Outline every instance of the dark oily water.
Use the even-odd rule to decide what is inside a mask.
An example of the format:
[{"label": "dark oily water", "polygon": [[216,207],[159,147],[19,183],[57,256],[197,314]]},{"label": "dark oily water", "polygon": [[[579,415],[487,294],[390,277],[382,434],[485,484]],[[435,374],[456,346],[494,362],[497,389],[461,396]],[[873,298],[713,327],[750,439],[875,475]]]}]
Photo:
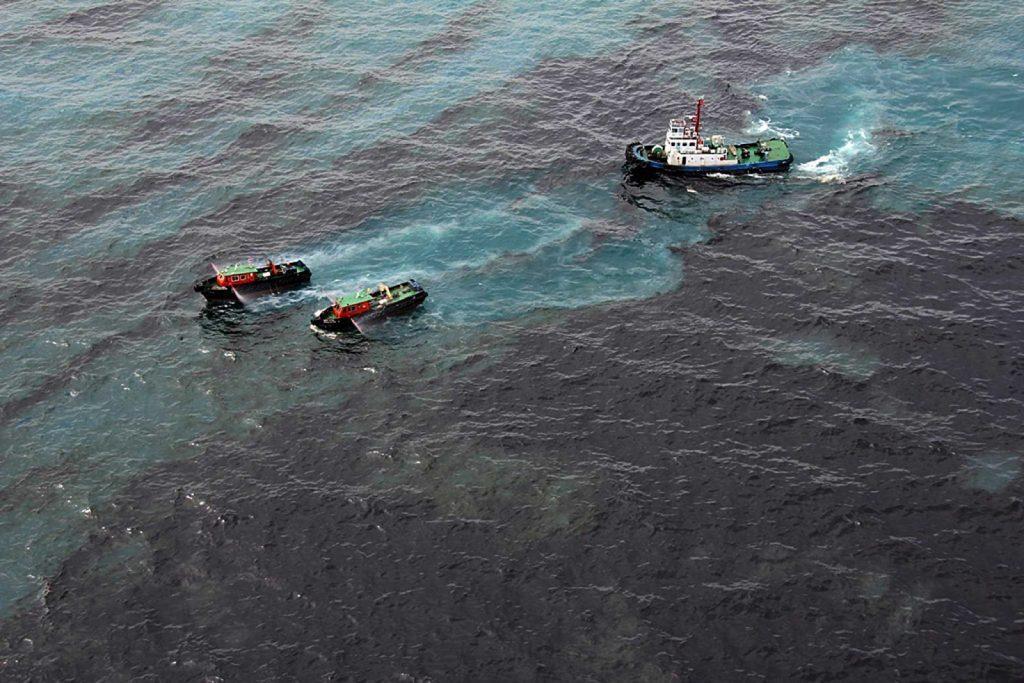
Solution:
[{"label": "dark oily water", "polygon": [[[6,3],[0,15],[0,220],[4,383],[0,398],[0,679],[218,680],[790,680],[1018,680],[1024,677],[1022,490],[1024,351],[1022,179],[992,166],[1019,166],[1023,15],[994,3],[712,3],[690,11],[670,3],[475,2],[289,6],[252,1],[222,7],[202,2]],[[708,96],[708,125],[737,139],[785,133],[799,159],[787,177],[668,182],[622,178],[623,144],[639,136],[654,139],[696,92]],[[207,310],[188,287],[212,262],[265,253],[302,256],[315,272],[313,288],[237,309]],[[329,293],[413,276],[432,293],[421,310],[356,337],[320,338],[306,327]]]}]

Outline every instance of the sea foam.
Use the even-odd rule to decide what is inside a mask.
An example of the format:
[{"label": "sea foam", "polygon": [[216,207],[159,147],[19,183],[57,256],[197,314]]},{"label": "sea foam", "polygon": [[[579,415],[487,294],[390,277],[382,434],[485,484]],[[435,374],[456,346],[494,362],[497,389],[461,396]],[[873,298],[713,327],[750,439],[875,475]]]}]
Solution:
[{"label": "sea foam", "polygon": [[796,165],[797,170],[806,176],[811,177],[821,182],[845,182],[849,175],[851,163],[858,157],[871,152],[874,148],[870,141],[867,131],[863,129],[858,129],[847,133],[844,144],[837,149],[831,149],[828,153],[810,161]]},{"label": "sea foam", "polygon": [[800,136],[799,130],[785,127],[772,122],[770,118],[759,118],[744,130],[745,134],[761,136],[767,135],[780,137],[786,139],[794,139]]}]

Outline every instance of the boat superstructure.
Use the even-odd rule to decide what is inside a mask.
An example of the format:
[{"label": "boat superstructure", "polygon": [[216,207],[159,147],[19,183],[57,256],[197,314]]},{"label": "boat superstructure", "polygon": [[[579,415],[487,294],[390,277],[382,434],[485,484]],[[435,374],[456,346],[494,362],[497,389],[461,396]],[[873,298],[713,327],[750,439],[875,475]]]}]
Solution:
[{"label": "boat superstructure", "polygon": [[711,173],[741,174],[745,173],[786,171],[794,159],[784,138],[776,138],[741,144],[726,144],[722,135],[713,135],[706,139],[701,134],[701,119],[704,102],[702,98],[697,101],[696,114],[679,119],[671,119],[663,144],[645,145],[636,141],[627,146],[626,159],[632,166],[643,169],[693,175],[705,175]]}]

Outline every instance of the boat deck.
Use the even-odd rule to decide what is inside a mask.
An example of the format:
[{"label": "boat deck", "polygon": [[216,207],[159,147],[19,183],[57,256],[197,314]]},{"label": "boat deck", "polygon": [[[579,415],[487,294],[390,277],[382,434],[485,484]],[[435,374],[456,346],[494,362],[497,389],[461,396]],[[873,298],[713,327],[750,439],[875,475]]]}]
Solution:
[{"label": "boat deck", "polygon": [[[719,165],[670,166],[664,155],[651,156],[651,150],[661,145],[644,145],[637,143],[627,146],[627,161],[632,156],[644,163],[648,163],[653,169],[677,170],[689,173],[709,173],[717,171],[728,172],[732,170],[740,172],[749,172],[763,168],[774,170],[778,166],[787,167],[792,158],[788,144],[785,139],[774,138],[760,141],[767,151],[763,156],[757,153],[758,141],[728,146],[724,149],[712,153],[720,155],[724,152],[727,161]],[[749,155],[744,159],[743,151],[748,151]]]},{"label": "boat deck", "polygon": [[[785,140],[779,139],[772,139],[763,142],[768,146],[768,153],[763,157],[756,154],[757,147],[757,143],[748,143],[743,145],[729,146],[735,148],[736,153],[728,153],[727,158],[731,160],[737,160],[742,163],[782,161],[789,159],[790,151]],[[741,156],[741,151],[746,148],[750,150],[750,156],[744,160]]]},{"label": "boat deck", "polygon": [[[370,300],[380,300],[382,294],[375,288],[369,288],[367,289],[359,290],[354,293],[343,296],[336,300],[337,305],[342,306],[354,305],[360,303]],[[390,302],[400,301],[418,293],[419,292],[407,283],[404,283],[390,287],[391,297]]]}]

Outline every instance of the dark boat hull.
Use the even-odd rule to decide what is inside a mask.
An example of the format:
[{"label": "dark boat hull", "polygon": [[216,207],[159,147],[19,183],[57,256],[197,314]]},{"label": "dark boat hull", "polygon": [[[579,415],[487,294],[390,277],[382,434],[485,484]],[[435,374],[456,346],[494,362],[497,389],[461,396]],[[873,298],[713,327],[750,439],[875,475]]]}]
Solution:
[{"label": "dark boat hull", "polygon": [[715,174],[742,175],[746,174],[783,172],[789,169],[794,159],[791,153],[788,158],[768,161],[752,161],[720,166],[673,166],[661,161],[650,158],[650,153],[654,145],[644,145],[640,143],[632,143],[627,146],[625,156],[631,170],[638,171],[646,171],[670,175],[694,177]]},{"label": "dark boat hull", "polygon": [[311,277],[311,272],[300,260],[287,265],[282,273],[269,276],[251,283],[233,286],[222,286],[217,284],[217,280],[214,276],[195,282],[194,290],[202,294],[208,301],[226,303],[240,301],[239,296],[246,298],[277,294],[303,287],[309,284]]},{"label": "dark boat hull", "polygon": [[422,290],[413,295],[369,312],[354,318],[335,318],[331,313],[330,307],[324,309],[311,319],[311,323],[315,328],[328,332],[359,332],[357,325],[367,324],[397,315],[407,313],[421,305],[428,295]]}]

